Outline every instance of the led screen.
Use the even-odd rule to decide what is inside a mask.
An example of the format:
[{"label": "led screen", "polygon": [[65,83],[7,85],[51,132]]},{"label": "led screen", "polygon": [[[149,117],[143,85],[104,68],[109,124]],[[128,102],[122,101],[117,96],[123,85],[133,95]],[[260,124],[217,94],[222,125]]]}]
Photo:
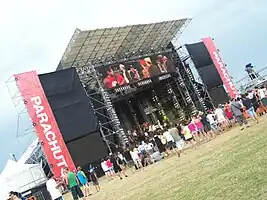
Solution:
[{"label": "led screen", "polygon": [[115,65],[105,66],[98,68],[98,72],[102,75],[103,83],[106,88],[112,88],[124,85],[135,82],[155,76],[162,74],[169,73],[174,71],[174,66],[172,61],[167,54],[160,54],[147,57],[143,57],[136,61],[127,62],[119,63]]}]

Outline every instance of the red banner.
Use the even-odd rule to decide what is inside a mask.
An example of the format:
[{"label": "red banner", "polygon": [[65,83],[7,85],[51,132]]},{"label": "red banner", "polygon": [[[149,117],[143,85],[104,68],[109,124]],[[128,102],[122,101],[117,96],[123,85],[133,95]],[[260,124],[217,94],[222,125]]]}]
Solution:
[{"label": "red banner", "polygon": [[202,40],[205,45],[218,72],[225,86],[227,91],[232,98],[236,98],[238,92],[230,76],[229,75],[225,65],[220,56],[211,38],[203,38]]},{"label": "red banner", "polygon": [[72,171],[76,169],[60,131],[52,111],[41,84],[38,76],[36,72],[33,71],[20,74],[14,75],[16,83],[23,98],[30,117],[32,121],[38,136],[43,146],[43,150],[45,154],[53,172],[56,177],[60,177],[62,173],[62,168],[67,167]]}]

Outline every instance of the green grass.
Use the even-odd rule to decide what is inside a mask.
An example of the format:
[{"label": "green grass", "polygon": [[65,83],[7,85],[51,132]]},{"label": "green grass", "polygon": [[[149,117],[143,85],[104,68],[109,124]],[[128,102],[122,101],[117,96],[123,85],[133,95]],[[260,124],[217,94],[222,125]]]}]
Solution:
[{"label": "green grass", "polygon": [[[179,199],[186,200],[233,200],[237,199],[244,200],[267,200],[267,122],[266,117],[260,124],[254,125],[247,129],[241,132],[238,127],[218,137],[214,140],[208,143],[198,146],[196,150],[187,150],[187,155],[180,158],[175,156],[155,164],[148,167],[146,171],[141,171],[133,174],[129,172],[130,176],[122,180],[116,180],[109,182],[105,180],[100,180],[101,187],[102,191],[87,199],[110,200],[145,200],[149,199],[158,200],[166,199],[171,200],[175,200]],[[91,186],[91,191],[95,193],[95,189]]]}]

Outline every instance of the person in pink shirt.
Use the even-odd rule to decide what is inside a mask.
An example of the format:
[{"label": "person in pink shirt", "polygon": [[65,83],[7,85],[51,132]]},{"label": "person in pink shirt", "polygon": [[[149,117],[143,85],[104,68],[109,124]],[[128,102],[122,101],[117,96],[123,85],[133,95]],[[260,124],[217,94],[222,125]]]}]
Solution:
[{"label": "person in pink shirt", "polygon": [[115,175],[113,164],[108,157],[105,162],[106,165],[108,169],[108,171],[111,177],[114,177]]},{"label": "person in pink shirt", "polygon": [[202,139],[204,139],[208,140],[207,134],[205,132],[204,127],[201,121],[201,117],[199,115],[195,117],[194,116],[194,121],[196,125],[198,133],[198,134],[202,136]]},{"label": "person in pink shirt", "polygon": [[195,125],[194,119],[193,117],[188,125],[188,127],[191,133],[192,134],[195,141],[198,141],[198,137],[197,132],[198,134],[196,123]]}]

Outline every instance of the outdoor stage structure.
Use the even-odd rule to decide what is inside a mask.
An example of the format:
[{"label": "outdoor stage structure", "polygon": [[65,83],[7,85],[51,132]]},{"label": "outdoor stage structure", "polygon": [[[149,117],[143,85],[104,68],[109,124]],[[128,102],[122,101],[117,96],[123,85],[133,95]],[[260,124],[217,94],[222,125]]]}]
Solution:
[{"label": "outdoor stage structure", "polygon": [[[90,163],[99,163],[100,158],[107,156],[109,152],[115,152],[119,146],[126,146],[129,141],[128,130],[137,130],[142,134],[142,123],[147,122],[151,124],[162,123],[170,121],[180,123],[191,116],[197,114],[199,110],[205,112],[214,106],[206,86],[194,69],[191,56],[184,46],[177,46],[177,39],[190,22],[189,18],[157,23],[83,31],[76,29],[67,47],[55,72],[41,75],[32,72],[15,75],[15,80],[19,90],[13,98],[23,102],[26,108],[22,109],[31,115],[31,127],[38,136],[40,140],[39,144],[42,148],[53,172],[59,175],[63,165],[57,166],[52,149],[47,147],[52,144],[43,137],[42,124],[36,123],[38,115],[30,110],[37,107],[29,104],[29,96],[32,91],[41,95],[42,102],[46,102],[45,105],[50,117],[50,121],[53,125],[55,135],[60,140],[59,145],[64,158],[67,158],[67,165],[74,169],[75,165],[86,166]],[[39,99],[35,99],[34,104],[40,103]],[[35,158],[37,163],[39,158]]]},{"label": "outdoor stage structure", "polygon": [[[140,128],[140,118],[151,123],[155,123],[159,117],[164,118],[168,109],[166,106],[170,104],[175,107],[173,115],[181,121],[187,116],[196,114],[198,110],[206,111],[213,106],[204,85],[197,82],[192,74],[191,69],[187,64],[185,55],[178,55],[179,49],[175,45],[177,39],[192,19],[183,19],[158,23],[142,25],[137,25],[115,28],[101,29],[86,31],[76,30],[62,58],[57,70],[68,69],[66,68],[75,67],[94,106],[96,101],[98,105],[94,107],[97,114],[103,116],[103,113],[98,113],[102,108],[107,110],[105,118],[109,120],[100,126],[112,135],[115,133],[121,135],[124,139],[124,143],[128,141],[124,130],[136,128]],[[172,69],[170,68],[165,72],[152,72],[147,76],[142,75],[142,64],[146,65],[152,61],[152,69],[157,63],[158,56],[166,57],[171,60]],[[132,77],[128,77],[127,84],[107,85],[103,83],[107,77],[108,70],[112,70],[112,73],[119,73],[119,71],[125,71],[121,73],[133,73]],[[133,113],[131,120],[127,119],[124,108],[128,107],[129,113]],[[136,68],[139,72],[138,77],[134,77],[134,71]],[[113,124],[113,132],[110,128],[110,124]],[[124,127],[122,128],[119,117]],[[139,110],[142,113],[135,113]],[[147,101],[148,98],[153,101]]]}]

